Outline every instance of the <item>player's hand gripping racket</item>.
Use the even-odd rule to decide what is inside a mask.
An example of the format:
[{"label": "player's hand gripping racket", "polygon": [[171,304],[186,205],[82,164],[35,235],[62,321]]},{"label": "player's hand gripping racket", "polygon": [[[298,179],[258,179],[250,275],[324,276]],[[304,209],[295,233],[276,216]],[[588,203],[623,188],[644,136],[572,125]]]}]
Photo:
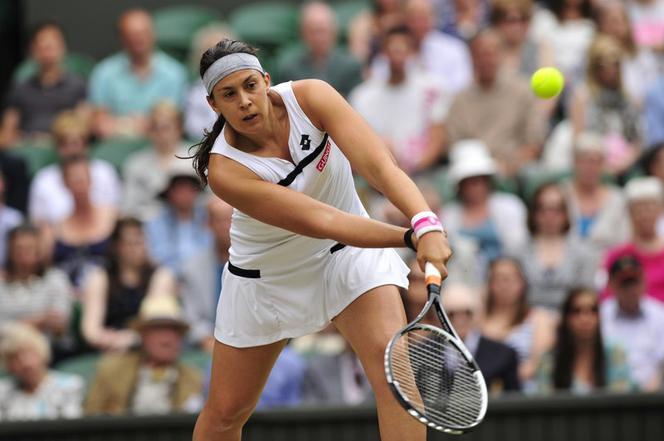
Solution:
[{"label": "player's hand gripping racket", "polygon": [[[440,293],[441,277],[440,272],[430,263],[426,263],[425,272],[428,300],[422,311],[415,319],[392,338],[386,349],[385,356],[385,368],[387,380],[400,403],[413,416],[426,425],[440,431],[456,434],[461,434],[477,426],[483,420],[487,407],[487,392],[484,379],[475,361],[452,327],[440,303]],[[441,322],[441,328],[422,323],[432,306]]]}]

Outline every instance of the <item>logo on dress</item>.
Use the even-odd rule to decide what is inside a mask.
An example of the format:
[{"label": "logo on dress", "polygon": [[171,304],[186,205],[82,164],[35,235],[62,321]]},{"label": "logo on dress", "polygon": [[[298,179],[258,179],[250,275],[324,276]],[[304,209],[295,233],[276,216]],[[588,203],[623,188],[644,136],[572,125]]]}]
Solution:
[{"label": "logo on dress", "polygon": [[328,160],[331,148],[331,144],[329,140],[327,140],[325,148],[323,154],[321,158],[317,164],[316,169],[320,172],[322,172],[326,165]]},{"label": "logo on dress", "polygon": [[311,141],[309,135],[305,134],[304,133],[301,137],[301,140],[300,145],[304,151],[310,150],[311,146]]}]

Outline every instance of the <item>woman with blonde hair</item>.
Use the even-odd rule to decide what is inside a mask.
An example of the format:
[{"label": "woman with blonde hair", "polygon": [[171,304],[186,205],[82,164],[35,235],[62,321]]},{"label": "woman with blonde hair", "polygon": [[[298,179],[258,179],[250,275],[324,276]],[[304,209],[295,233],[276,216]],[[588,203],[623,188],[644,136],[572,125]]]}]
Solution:
[{"label": "woman with blonde hair", "polygon": [[617,176],[624,174],[635,162],[640,152],[640,142],[638,130],[638,111],[625,92],[622,77],[621,69],[624,58],[623,49],[617,40],[607,35],[600,35],[593,42],[590,48],[585,82],[575,90],[572,100],[570,114],[574,137],[585,131],[597,132],[603,139],[607,155],[607,164],[610,171]]},{"label": "woman with blonde hair", "polygon": [[82,403],[84,395],[84,380],[76,375],[62,373],[47,369],[51,356],[48,339],[35,328],[25,323],[13,322],[4,327],[0,333],[0,361],[10,374],[9,378],[0,379],[0,421],[69,418],[76,418],[82,416]]},{"label": "woman with blonde hair", "polygon": [[656,80],[659,71],[657,59],[651,49],[635,44],[633,27],[623,2],[616,0],[608,0],[600,3],[598,10],[598,30],[601,34],[605,34],[614,37],[622,47],[624,55],[621,66],[621,74],[625,91],[630,99],[639,107],[643,104],[645,93]]}]

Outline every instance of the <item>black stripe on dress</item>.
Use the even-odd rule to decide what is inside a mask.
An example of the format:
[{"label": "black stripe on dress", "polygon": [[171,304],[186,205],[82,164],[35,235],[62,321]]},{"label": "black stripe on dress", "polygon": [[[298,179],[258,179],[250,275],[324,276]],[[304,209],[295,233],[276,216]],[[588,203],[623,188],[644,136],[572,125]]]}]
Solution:
[{"label": "black stripe on dress", "polygon": [[295,167],[296,168],[292,171],[284,178],[278,182],[278,185],[289,186],[294,180],[303,170],[306,166],[313,162],[316,157],[321,154],[324,149],[328,139],[328,134],[326,133],[322,141],[313,152],[300,161]]},{"label": "black stripe on dress", "polygon": [[237,267],[228,261],[228,268],[229,272],[237,276],[247,278],[261,278],[260,270],[249,269],[245,269]]}]

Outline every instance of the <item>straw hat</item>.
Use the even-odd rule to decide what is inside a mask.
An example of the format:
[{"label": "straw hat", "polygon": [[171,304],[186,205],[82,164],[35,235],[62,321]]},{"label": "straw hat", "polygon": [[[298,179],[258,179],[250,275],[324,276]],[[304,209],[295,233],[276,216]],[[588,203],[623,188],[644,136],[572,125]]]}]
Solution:
[{"label": "straw hat", "polygon": [[449,177],[452,183],[456,187],[464,179],[472,177],[483,176],[493,176],[496,172],[496,168],[495,163],[489,152],[488,148],[483,141],[475,139],[469,139],[456,142],[452,147],[450,154],[451,163],[449,171]]},{"label": "straw hat", "polygon": [[142,302],[138,316],[130,325],[134,329],[139,332],[149,327],[158,326],[164,326],[177,327],[183,334],[189,331],[189,325],[184,318],[182,311],[176,299],[168,295],[157,295],[148,295]]}]

